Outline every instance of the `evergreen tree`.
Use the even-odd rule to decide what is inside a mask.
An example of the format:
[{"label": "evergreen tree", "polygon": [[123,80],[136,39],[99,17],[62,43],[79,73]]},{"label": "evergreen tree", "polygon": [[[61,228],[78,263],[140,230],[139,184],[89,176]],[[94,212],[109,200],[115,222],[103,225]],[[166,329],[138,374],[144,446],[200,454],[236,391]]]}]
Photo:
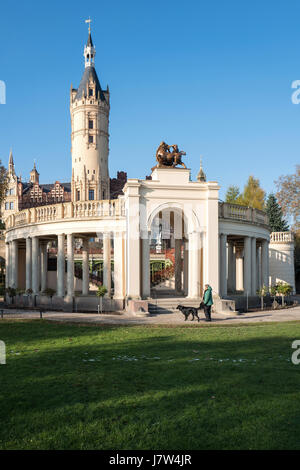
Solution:
[{"label": "evergreen tree", "polygon": [[226,203],[237,203],[238,199],[240,195],[240,191],[238,186],[232,185],[230,186],[229,186],[226,193],[225,198]]},{"label": "evergreen tree", "polygon": [[289,229],[287,222],[285,221],[283,217],[283,213],[281,208],[277,201],[277,199],[274,194],[270,193],[268,197],[266,205],[266,210],[267,214],[269,217],[269,224],[273,232],[279,232],[288,231]]}]

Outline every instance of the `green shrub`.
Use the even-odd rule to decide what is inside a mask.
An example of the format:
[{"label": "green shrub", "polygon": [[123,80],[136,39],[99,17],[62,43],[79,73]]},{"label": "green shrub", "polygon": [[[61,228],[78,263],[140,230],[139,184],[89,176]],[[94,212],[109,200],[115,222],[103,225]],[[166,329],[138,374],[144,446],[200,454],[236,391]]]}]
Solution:
[{"label": "green shrub", "polygon": [[99,297],[104,297],[107,292],[107,288],[105,286],[101,285],[102,286],[98,286],[97,293],[95,294]]},{"label": "green shrub", "polygon": [[48,297],[52,298],[55,295],[56,291],[54,289],[50,288],[46,288],[43,292],[43,294],[47,296]]},{"label": "green shrub", "polygon": [[7,287],[9,288],[6,288],[6,292],[10,298],[14,298],[16,295],[16,289],[11,287]]},{"label": "green shrub", "polygon": [[290,284],[282,282],[279,282],[276,287],[277,287],[277,293],[283,296],[290,295],[292,291],[292,286]]}]

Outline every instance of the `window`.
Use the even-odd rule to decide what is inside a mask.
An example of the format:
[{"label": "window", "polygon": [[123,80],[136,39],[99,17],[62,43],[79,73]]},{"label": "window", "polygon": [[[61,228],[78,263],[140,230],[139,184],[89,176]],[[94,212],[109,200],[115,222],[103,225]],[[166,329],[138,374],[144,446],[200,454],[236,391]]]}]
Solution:
[{"label": "window", "polygon": [[9,210],[9,204],[7,201],[5,204],[5,210]]},{"label": "window", "polygon": [[93,143],[93,136],[91,135],[89,135],[89,143]]},{"label": "window", "polygon": [[91,88],[89,88],[89,96],[93,96],[93,89]]},{"label": "window", "polygon": [[14,203],[12,202],[10,202],[10,210],[13,210],[14,208]]},{"label": "window", "polygon": [[77,201],[80,201],[80,190],[77,190],[77,194],[76,197]]},{"label": "window", "polygon": [[94,124],[93,120],[89,120],[89,129],[93,129],[94,128]]},{"label": "window", "polygon": [[91,190],[90,188],[89,193],[89,200],[94,200],[94,190]]}]

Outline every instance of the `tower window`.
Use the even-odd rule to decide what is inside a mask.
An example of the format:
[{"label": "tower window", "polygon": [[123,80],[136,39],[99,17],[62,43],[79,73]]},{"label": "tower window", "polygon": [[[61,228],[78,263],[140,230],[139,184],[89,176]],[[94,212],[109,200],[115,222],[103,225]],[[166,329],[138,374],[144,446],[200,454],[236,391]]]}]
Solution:
[{"label": "tower window", "polygon": [[89,120],[89,129],[93,129],[94,128],[94,124],[93,120]]},{"label": "tower window", "polygon": [[89,135],[89,143],[93,143],[93,136],[91,135]]},{"label": "tower window", "polygon": [[80,201],[80,190],[77,190],[77,194],[76,197],[77,201]]},{"label": "tower window", "polygon": [[94,191],[95,190],[91,189],[89,191],[89,200],[94,200]]},{"label": "tower window", "polygon": [[93,96],[93,89],[91,88],[89,88],[89,96]]}]

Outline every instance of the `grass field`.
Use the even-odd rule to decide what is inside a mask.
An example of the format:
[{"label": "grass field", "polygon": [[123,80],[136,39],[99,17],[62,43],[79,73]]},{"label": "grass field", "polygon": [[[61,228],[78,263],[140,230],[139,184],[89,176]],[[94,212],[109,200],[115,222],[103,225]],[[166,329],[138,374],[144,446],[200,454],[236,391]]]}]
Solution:
[{"label": "grass field", "polygon": [[1,320],[0,325],[0,339],[6,342],[8,364],[0,366],[0,449],[176,449],[181,450],[204,449],[300,449],[300,366],[291,364],[291,341],[300,338],[300,322],[244,326],[164,327],[109,327],[57,324],[43,320],[35,321],[17,321]]}]

